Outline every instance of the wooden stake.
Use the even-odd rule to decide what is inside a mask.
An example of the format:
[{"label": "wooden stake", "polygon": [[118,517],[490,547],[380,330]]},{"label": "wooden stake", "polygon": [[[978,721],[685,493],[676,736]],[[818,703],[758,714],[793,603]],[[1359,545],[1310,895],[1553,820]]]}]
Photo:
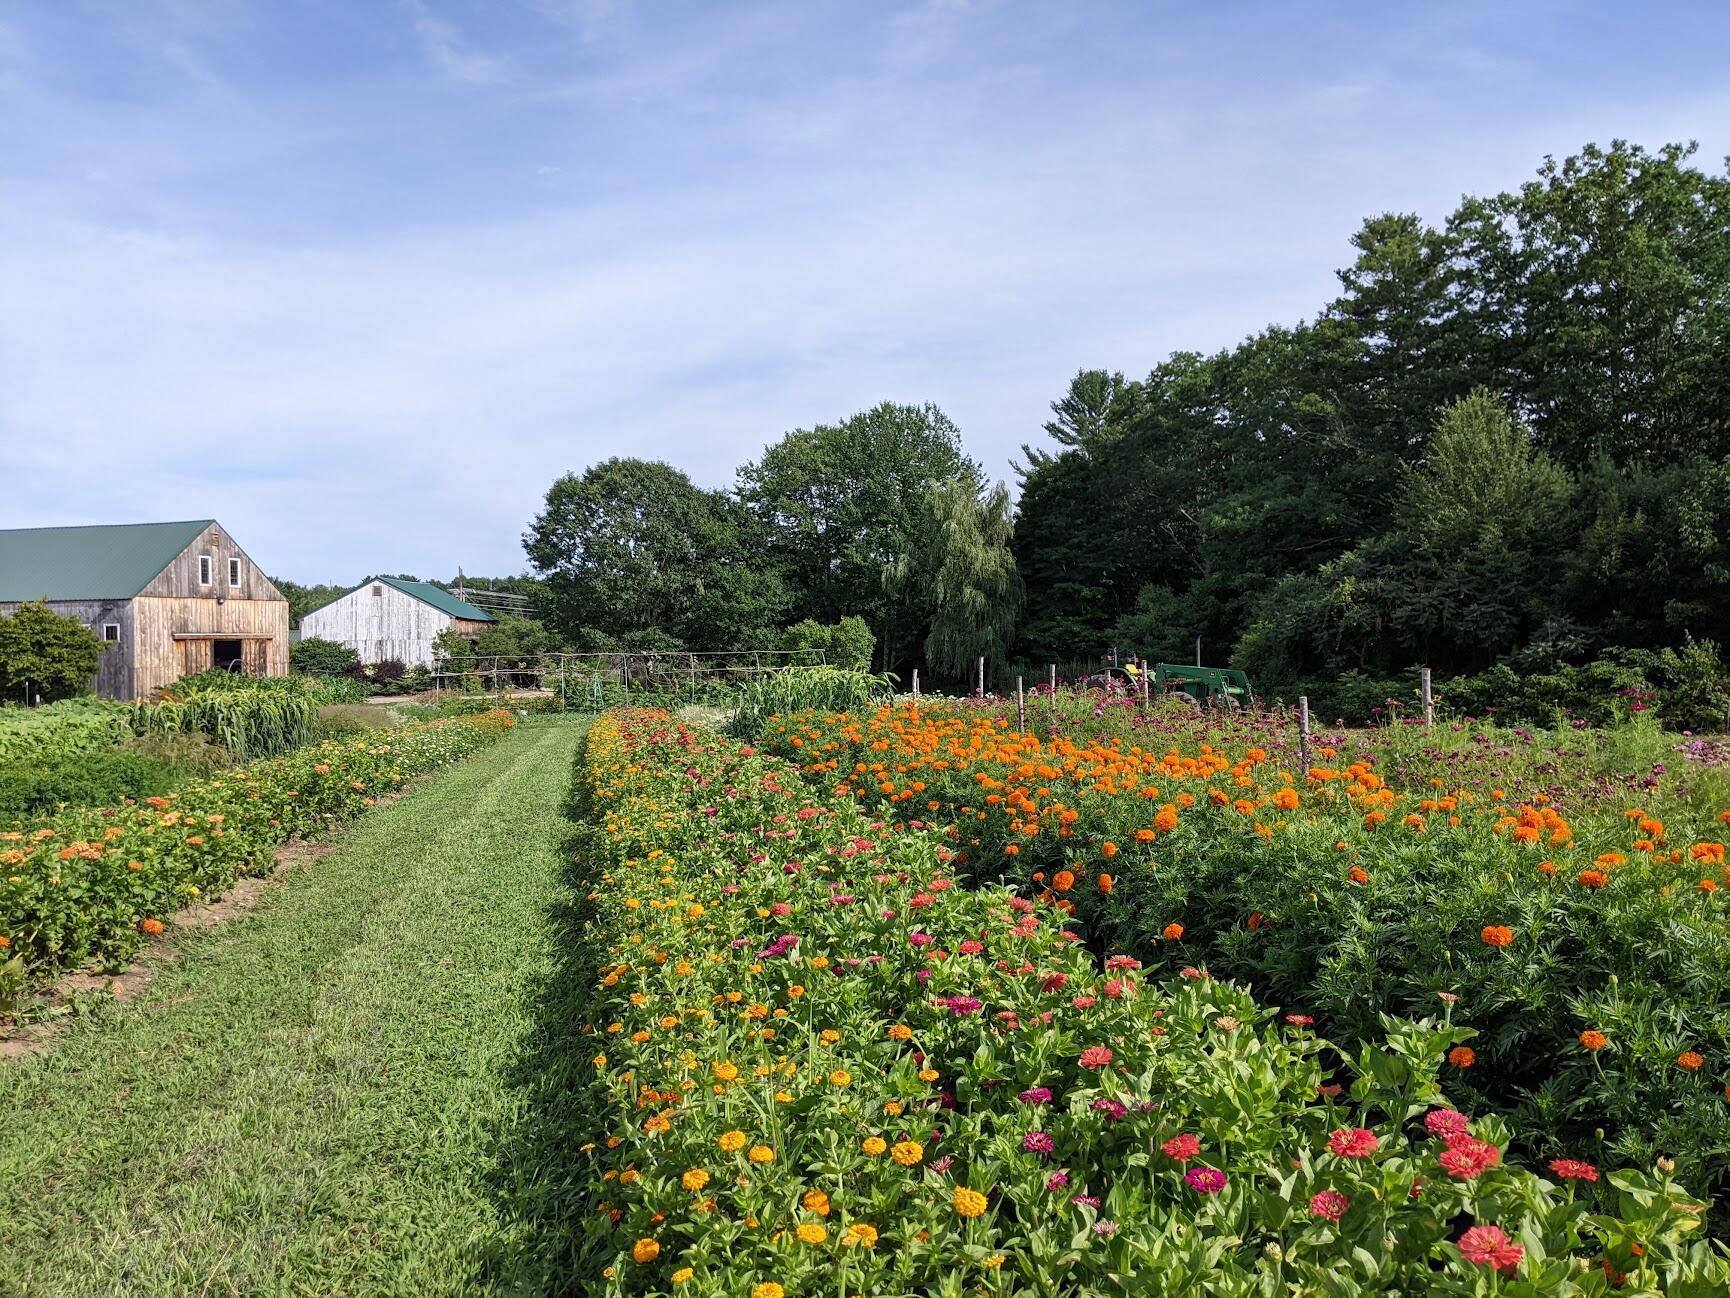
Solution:
[{"label": "wooden stake", "polygon": [[1026,732],[1026,716],[1023,686],[1023,678],[1018,675],[1017,683],[1018,729],[1023,736]]},{"label": "wooden stake", "polygon": [[1310,747],[1311,741],[1309,703],[1307,696],[1299,696],[1298,703],[1300,766],[1301,777],[1307,785],[1310,768]]},{"label": "wooden stake", "polygon": [[918,669],[914,669],[912,673],[912,692],[915,706],[918,706],[920,699],[920,690],[919,673]]},{"label": "wooden stake", "polygon": [[1049,683],[1050,687],[1049,708],[1054,714],[1056,703],[1057,679],[1055,664],[1050,664],[1049,669]]},{"label": "wooden stake", "polygon": [[978,660],[978,674],[977,697],[981,699],[985,696],[985,658],[981,655]]},{"label": "wooden stake", "polygon": [[1420,668],[1420,679],[1424,724],[1428,726],[1432,725],[1434,720],[1431,673],[1431,669],[1426,666]]}]

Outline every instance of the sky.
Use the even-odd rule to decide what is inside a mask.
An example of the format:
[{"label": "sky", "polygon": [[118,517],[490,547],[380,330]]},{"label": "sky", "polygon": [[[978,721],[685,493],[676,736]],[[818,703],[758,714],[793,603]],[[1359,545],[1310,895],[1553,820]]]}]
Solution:
[{"label": "sky", "polygon": [[520,538],[554,478],[618,454],[665,460],[714,488],[788,429],[835,421],[885,400],[940,405],[991,476],[1005,478],[1079,368],[1144,373],[1171,351],[1226,348],[1273,322],[1294,324],[1326,305],[1363,217],[1411,210],[1439,223],[1463,195],[1509,189],[1585,142],[1699,140],[1701,165],[1717,171],[1730,151],[1730,5],[1702,3],[1438,3],[1146,0],[1141,3],[485,0],[0,0],[0,527],[217,517],[268,572],[299,581],[356,582],[374,572],[501,575],[527,569]]}]

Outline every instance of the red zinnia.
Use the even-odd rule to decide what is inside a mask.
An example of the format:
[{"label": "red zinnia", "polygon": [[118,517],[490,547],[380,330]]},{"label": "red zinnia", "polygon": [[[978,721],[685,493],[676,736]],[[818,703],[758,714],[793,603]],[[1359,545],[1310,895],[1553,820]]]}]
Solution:
[{"label": "red zinnia", "polygon": [[1373,1131],[1360,1127],[1336,1130],[1329,1138],[1329,1145],[1334,1154],[1343,1158],[1367,1158],[1379,1149],[1379,1139]]},{"label": "red zinnia", "polygon": [[1565,1158],[1557,1158],[1550,1161],[1549,1168],[1557,1176],[1565,1180],[1580,1180],[1588,1182],[1596,1182],[1599,1178],[1598,1170],[1591,1163],[1580,1160]]},{"label": "red zinnia", "polygon": [[1523,1247],[1512,1243],[1500,1227],[1480,1225],[1469,1228],[1461,1237],[1459,1246],[1463,1259],[1474,1263],[1489,1265],[1502,1274],[1513,1274],[1523,1257]]},{"label": "red zinnia", "polygon": [[1336,1191],[1324,1190],[1312,1196],[1309,1205],[1310,1215],[1335,1223],[1343,1216],[1349,1205],[1349,1201],[1346,1196]]},{"label": "red zinnia", "polygon": [[1112,1050],[1108,1047],[1102,1046],[1093,1046],[1083,1050],[1079,1059],[1080,1065],[1085,1068],[1092,1069],[1102,1069],[1111,1063],[1114,1057]]},{"label": "red zinnia", "polygon": [[1163,1142],[1161,1149],[1170,1157],[1184,1163],[1197,1156],[1201,1148],[1199,1138],[1192,1134],[1184,1133]]}]

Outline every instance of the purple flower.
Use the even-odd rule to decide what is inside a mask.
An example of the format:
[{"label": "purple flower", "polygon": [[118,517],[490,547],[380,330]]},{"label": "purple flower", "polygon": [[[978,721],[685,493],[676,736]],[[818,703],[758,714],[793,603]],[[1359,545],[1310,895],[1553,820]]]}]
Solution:
[{"label": "purple flower", "polygon": [[1092,1109],[1105,1114],[1107,1121],[1118,1121],[1125,1117],[1128,1112],[1127,1107],[1117,1101],[1104,1098],[1093,1101]]},{"label": "purple flower", "polygon": [[946,1003],[948,1008],[957,1016],[965,1016],[979,1012],[982,1007],[982,1002],[972,996],[956,995],[949,998]]},{"label": "purple flower", "polygon": [[930,1161],[929,1166],[934,1173],[941,1175],[947,1172],[955,1161],[954,1156],[944,1155]]},{"label": "purple flower", "polygon": [[1072,1203],[1077,1206],[1089,1208],[1097,1208],[1101,1201],[1098,1196],[1083,1194],[1079,1194],[1072,1197]]},{"label": "purple flower", "polygon": [[1221,1171],[1203,1166],[1190,1168],[1185,1174],[1184,1179],[1190,1188],[1203,1195],[1219,1194],[1227,1185],[1227,1176]]},{"label": "purple flower", "polygon": [[1046,1181],[1046,1191],[1054,1193],[1067,1187],[1070,1179],[1067,1172],[1059,1170],[1051,1174]]},{"label": "purple flower", "polygon": [[1025,1133],[1023,1140],[1023,1148],[1025,1152],[1047,1155],[1054,1153],[1055,1143],[1052,1137],[1046,1132],[1036,1130]]},{"label": "purple flower", "polygon": [[1021,1091],[1018,1097],[1020,1101],[1026,1104],[1035,1105],[1046,1103],[1052,1099],[1052,1094],[1048,1087],[1038,1086]]},{"label": "purple flower", "polygon": [[1119,1229],[1118,1223],[1109,1219],[1101,1219],[1095,1222],[1093,1229],[1096,1234],[1108,1238],[1116,1234]]}]

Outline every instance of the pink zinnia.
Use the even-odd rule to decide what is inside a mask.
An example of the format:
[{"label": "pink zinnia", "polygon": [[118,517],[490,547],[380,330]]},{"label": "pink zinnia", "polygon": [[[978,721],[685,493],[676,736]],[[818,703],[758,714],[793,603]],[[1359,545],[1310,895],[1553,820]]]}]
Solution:
[{"label": "pink zinnia", "polygon": [[1048,1133],[1041,1131],[1030,1131],[1025,1134],[1023,1140],[1023,1150],[1030,1153],[1047,1154],[1054,1152],[1055,1146],[1054,1140]]},{"label": "pink zinnia", "polygon": [[1342,1158],[1367,1158],[1379,1149],[1379,1138],[1370,1130],[1360,1127],[1348,1129],[1338,1129],[1329,1137],[1329,1146],[1333,1153]]},{"label": "pink zinnia", "polygon": [[1477,1264],[1489,1265],[1502,1274],[1513,1274],[1523,1257],[1523,1247],[1512,1243],[1500,1227],[1492,1225],[1478,1225],[1470,1228],[1463,1233],[1458,1246],[1464,1259]]},{"label": "pink zinnia", "polygon": [[1549,1168],[1558,1177],[1567,1180],[1580,1180],[1588,1182],[1596,1182],[1599,1178],[1598,1169],[1589,1162],[1566,1158],[1557,1158],[1550,1161]]},{"label": "pink zinnia", "polygon": [[1439,1157],[1439,1163],[1451,1178],[1462,1180],[1474,1178],[1500,1163],[1501,1153],[1498,1147],[1468,1136],[1450,1137],[1449,1146]]},{"label": "pink zinnia", "polygon": [[1201,1147],[1198,1137],[1187,1132],[1168,1139],[1160,1146],[1166,1155],[1179,1161],[1186,1162],[1198,1154]]},{"label": "pink zinnia", "polygon": [[1426,1128],[1432,1135],[1443,1136],[1467,1132],[1469,1118],[1456,1110],[1448,1109],[1434,1109],[1426,1115],[1424,1122]]},{"label": "pink zinnia", "polygon": [[1072,998],[1072,1003],[1075,1008],[1083,1010],[1090,1009],[1097,1003],[1095,997],[1091,995],[1077,995]]},{"label": "pink zinnia", "polygon": [[1186,1172],[1184,1180],[1192,1189],[1201,1194],[1210,1195],[1221,1193],[1227,1184],[1227,1178],[1225,1172],[1206,1167],[1195,1167]]},{"label": "pink zinnia", "polygon": [[1113,1051],[1109,1047],[1103,1046],[1092,1046],[1083,1050],[1079,1058],[1079,1063],[1083,1068],[1092,1069],[1102,1069],[1109,1065],[1114,1059]]},{"label": "pink zinnia", "polygon": [[1313,1195],[1309,1203],[1309,1210],[1312,1216],[1332,1222],[1336,1222],[1343,1216],[1349,1205],[1349,1201],[1345,1195],[1333,1190],[1325,1190]]}]

